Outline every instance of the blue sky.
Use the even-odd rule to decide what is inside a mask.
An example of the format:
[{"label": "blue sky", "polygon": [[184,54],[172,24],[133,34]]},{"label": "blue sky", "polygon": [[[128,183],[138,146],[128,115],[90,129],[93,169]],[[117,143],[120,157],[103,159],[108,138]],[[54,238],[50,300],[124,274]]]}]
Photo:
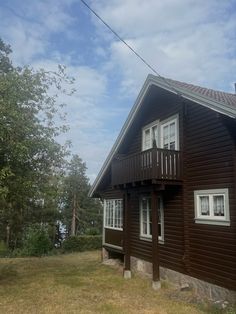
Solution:
[{"label": "blue sky", "polygon": [[[3,40],[12,46],[14,63],[18,65],[30,65],[36,68],[55,69],[59,63],[67,66],[67,72],[76,78],[75,87],[77,91],[72,97],[63,99],[67,104],[67,121],[71,129],[61,140],[68,139],[72,141],[72,152],[80,155],[87,164],[88,169],[87,173],[92,182],[97,174],[111,147],[148,73],[149,69],[143,64],[97,20],[79,0],[0,0],[0,29]],[[89,5],[95,10],[132,46],[154,67],[164,76],[183,81],[211,88],[234,92],[233,85],[236,80],[236,4],[235,0],[222,1],[218,0],[146,0],[88,0]]]}]

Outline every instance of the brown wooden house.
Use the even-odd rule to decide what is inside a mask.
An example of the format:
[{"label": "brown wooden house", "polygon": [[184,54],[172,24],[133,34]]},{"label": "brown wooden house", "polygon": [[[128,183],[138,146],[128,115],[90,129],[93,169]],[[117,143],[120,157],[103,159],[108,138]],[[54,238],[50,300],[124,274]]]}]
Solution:
[{"label": "brown wooden house", "polygon": [[120,133],[90,191],[90,196],[101,198],[104,202],[104,222],[103,245],[105,251],[111,255],[114,251],[124,256],[124,276],[131,276],[132,267],[141,268],[151,271],[154,287],[159,287],[160,273],[164,276],[168,273],[180,274],[180,280],[195,281],[206,283],[206,287],[212,291],[212,287],[222,287],[232,292],[236,290],[236,119],[236,95],[204,88],[180,82],[149,75],[146,80],[130,113]]}]

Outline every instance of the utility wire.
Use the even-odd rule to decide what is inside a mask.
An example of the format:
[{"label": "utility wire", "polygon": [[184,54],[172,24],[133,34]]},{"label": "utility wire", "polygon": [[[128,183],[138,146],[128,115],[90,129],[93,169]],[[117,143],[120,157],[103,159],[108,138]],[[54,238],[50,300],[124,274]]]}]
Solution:
[{"label": "utility wire", "polygon": [[84,0],[80,0],[100,21],[117,37],[117,38],[133,52],[147,67],[151,69],[152,73],[153,72],[167,84],[181,97],[183,97],[182,96],[178,90],[164,77],[157,72],[154,68],[154,67],[149,64],[145,59],[128,44],[117,32],[113,30],[111,26],[100,17]]}]

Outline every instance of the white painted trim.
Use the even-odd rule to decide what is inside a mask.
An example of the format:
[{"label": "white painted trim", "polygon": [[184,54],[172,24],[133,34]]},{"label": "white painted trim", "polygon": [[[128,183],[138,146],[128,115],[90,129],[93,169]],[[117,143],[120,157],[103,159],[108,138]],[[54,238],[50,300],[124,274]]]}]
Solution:
[{"label": "white painted trim", "polygon": [[153,127],[156,126],[157,126],[158,138],[158,142],[156,144],[158,148],[159,146],[160,136],[159,131],[160,133],[160,129],[159,125],[160,121],[158,120],[156,120],[151,123],[148,123],[150,124],[144,126],[143,128],[142,126],[142,151],[144,151],[152,148],[153,147],[153,143],[151,142],[151,147],[149,148],[145,148],[144,145],[144,134],[147,129],[151,130],[150,131],[150,133],[151,139],[150,139],[152,142],[152,132],[151,132]]},{"label": "white painted trim", "polygon": [[149,88],[153,85],[157,86],[163,89],[175,94],[180,94],[184,98],[215,111],[228,116],[232,118],[236,118],[236,109],[235,109],[228,105],[211,99],[208,97],[191,92],[179,87],[173,86],[173,88],[162,78],[149,74],[127,118],[113,146],[104,163],[91,188],[89,192],[89,196],[92,197],[101,179],[105,173],[109,166],[113,157],[116,153],[126,134],[134,120],[136,115],[139,110],[143,100]]},{"label": "white painted trim", "polygon": [[[123,225],[123,199],[104,199],[104,224],[103,229],[110,229],[112,230],[123,231],[123,226],[122,228],[116,227],[107,226],[106,223],[106,202],[109,201],[115,202],[116,201],[121,201],[122,206],[121,211],[121,217],[122,227]],[[113,205],[113,225],[115,225],[115,208]]]},{"label": "white painted trim", "polygon": [[108,229],[112,230],[121,231],[122,233],[123,229],[124,228],[111,227],[105,226],[104,229]]},{"label": "white painted trim", "polygon": [[163,130],[164,126],[169,124],[173,122],[175,122],[175,132],[176,136],[175,140],[176,140],[175,150],[179,150],[179,118],[179,114],[177,114],[172,116],[171,116],[164,120],[160,122],[160,147],[163,148]]},{"label": "white painted trim", "polygon": [[123,250],[123,248],[119,246],[113,245],[108,243],[104,243],[103,245],[109,247],[116,249]]},{"label": "white painted trim", "polygon": [[[150,199],[152,198],[148,195],[144,195],[140,197],[139,202],[139,208],[140,226],[140,232],[139,236],[140,240],[142,240],[152,242],[152,235],[148,234],[144,234],[142,231],[143,225],[143,218],[141,205],[141,201],[143,197],[145,197]],[[161,226],[162,236],[158,236],[158,242],[162,244],[164,244],[164,213],[163,198],[160,196],[157,197],[160,199],[160,203],[161,209],[160,207],[161,215]],[[147,212],[148,219],[147,220],[147,229],[149,232],[150,233],[149,227],[150,215],[149,209]]]},{"label": "white painted trim", "polygon": [[[195,218],[195,222],[204,224],[221,225],[230,226],[230,221],[229,202],[228,189],[211,189],[207,190],[198,190],[194,191],[194,200]],[[214,216],[213,211],[213,196],[217,196],[218,195],[223,196],[224,198],[224,205],[225,215],[223,216]],[[199,202],[199,197],[201,197],[202,196],[208,196],[209,198],[209,208],[210,212],[209,216],[201,215],[200,211]]]}]

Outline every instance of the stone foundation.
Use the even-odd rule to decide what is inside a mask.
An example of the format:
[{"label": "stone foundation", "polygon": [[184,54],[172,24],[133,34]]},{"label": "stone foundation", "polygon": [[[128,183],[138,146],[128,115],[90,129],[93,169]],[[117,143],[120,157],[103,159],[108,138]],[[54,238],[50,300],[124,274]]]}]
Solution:
[{"label": "stone foundation", "polygon": [[[213,302],[223,301],[227,301],[233,304],[236,304],[236,291],[229,290],[224,288],[204,281],[169,269],[160,266],[160,276],[162,281],[170,282],[180,289],[183,290],[190,289],[195,291],[197,295],[203,299],[207,299]],[[152,280],[152,263],[139,259],[135,257],[131,257],[131,271],[137,272],[142,275]],[[121,261],[114,259],[109,259],[109,253],[104,247],[102,250],[102,256],[103,262],[108,261],[113,261],[113,263],[107,263],[111,265],[116,264],[117,266],[121,266]],[[129,273],[127,278],[131,278],[131,273]]]},{"label": "stone foundation", "polygon": [[[181,289],[188,287],[188,288],[193,290],[203,299],[207,299],[213,301],[223,301],[227,300],[231,303],[236,303],[236,292],[198,279],[160,266],[160,274],[161,280],[173,283],[175,285]],[[137,272],[150,278],[152,278],[152,263],[139,259],[135,257],[131,257],[131,270]]]}]

